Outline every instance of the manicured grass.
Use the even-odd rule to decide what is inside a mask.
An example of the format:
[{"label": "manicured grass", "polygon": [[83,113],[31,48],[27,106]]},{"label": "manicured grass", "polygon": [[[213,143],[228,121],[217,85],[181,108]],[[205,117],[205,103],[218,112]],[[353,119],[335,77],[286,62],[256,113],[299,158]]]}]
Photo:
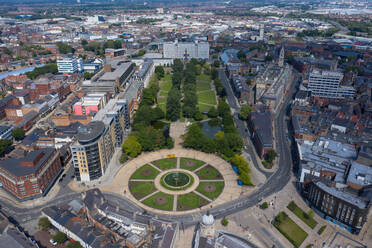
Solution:
[{"label": "manicured grass", "polygon": [[203,180],[221,179],[223,179],[222,175],[220,174],[218,170],[213,167],[209,165],[208,165],[197,171],[196,173],[202,181]]},{"label": "manicured grass", "polygon": [[[200,182],[199,185],[196,190],[197,191],[212,200],[216,198],[222,193],[224,186],[224,182]],[[211,184],[215,186],[216,188],[216,190],[212,192],[208,192],[204,190],[204,188],[203,187],[207,184]]]},{"label": "manicured grass", "polygon": [[167,92],[170,91],[171,87],[172,87],[171,74],[167,74],[161,79],[160,86],[160,90],[167,91]]},{"label": "manicured grass", "polygon": [[129,184],[129,189],[133,196],[137,199],[141,199],[157,190],[153,182],[147,182],[131,181]]},{"label": "manicured grass", "polygon": [[162,109],[165,114],[166,110],[166,104],[164,103],[159,104],[157,105]]},{"label": "manicured grass", "polygon": [[294,201],[292,201],[288,204],[287,208],[290,210],[299,218],[306,224],[311,228],[314,229],[317,224],[317,223],[313,218],[311,215],[312,214],[307,213],[301,209],[301,208],[296,205]]},{"label": "manicured grass", "polygon": [[[205,164],[205,162],[203,161],[190,158],[180,158],[180,168],[188,170],[193,171],[201,166]],[[192,163],[192,165],[185,165],[185,163],[188,164],[188,163]]]},{"label": "manicured grass", "polygon": [[204,74],[197,76],[196,85],[197,91],[211,90],[211,80],[209,76]]},{"label": "manicured grass", "polygon": [[166,98],[168,96],[168,92],[164,91],[160,91],[159,94],[160,96],[164,96]]},{"label": "manicured grass", "polygon": [[197,105],[199,109],[201,112],[204,111],[209,111],[212,106],[210,105],[205,104],[201,103],[200,103]]},{"label": "manicured grass", "polygon": [[[155,194],[141,202],[144,204],[150,207],[151,207],[162,210],[171,211],[173,210],[173,195],[166,194],[162,192],[159,192]],[[167,200],[168,201],[163,204],[158,204],[155,199],[159,197],[165,197]]]},{"label": "manicured grass", "polygon": [[201,92],[197,94],[198,98],[198,101],[199,103],[203,103],[215,105],[217,102],[216,103],[216,98],[214,92],[212,91],[204,91],[206,92]]},{"label": "manicured grass", "polygon": [[207,200],[192,192],[184,195],[179,195],[177,199],[177,210],[179,211],[183,211],[198,208],[203,206],[209,203]]},{"label": "manicured grass", "polygon": [[[160,172],[150,165],[146,164],[138,169],[134,172],[130,179],[154,179]],[[143,171],[150,171],[153,172],[149,175],[146,175],[148,174]]]},{"label": "manicured grass", "polygon": [[165,104],[167,100],[167,97],[158,97],[157,102],[159,104]]},{"label": "manicured grass", "polygon": [[300,247],[301,245],[308,235],[303,229],[299,226],[284,212],[280,212],[275,218],[274,223],[274,225],[279,231],[281,233],[296,247]]},{"label": "manicured grass", "polygon": [[153,162],[154,166],[155,165],[162,170],[166,170],[176,168],[177,162],[176,158],[164,158],[166,159],[161,159]]}]

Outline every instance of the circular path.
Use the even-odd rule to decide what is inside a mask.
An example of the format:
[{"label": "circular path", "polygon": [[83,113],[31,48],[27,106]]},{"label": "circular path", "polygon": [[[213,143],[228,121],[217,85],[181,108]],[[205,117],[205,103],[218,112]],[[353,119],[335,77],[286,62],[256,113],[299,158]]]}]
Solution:
[{"label": "circular path", "polygon": [[[129,199],[144,209],[155,213],[162,214],[180,215],[188,213],[192,213],[212,208],[239,198],[242,192],[242,187],[237,185],[237,181],[238,177],[232,169],[231,165],[226,161],[212,154],[208,154],[193,150],[178,148],[180,149],[162,150],[148,153],[144,153],[138,157],[127,162],[118,172],[115,176],[110,186],[100,186],[101,190],[122,195]],[[197,193],[196,189],[201,183],[203,190],[213,192],[214,190],[212,183],[208,185],[208,181],[224,182],[224,186],[222,191],[217,198],[211,199],[202,194],[200,205],[198,208],[190,209],[186,207],[180,207],[177,203],[177,198],[189,193]],[[194,179],[194,183],[184,190],[178,191],[174,190],[170,190],[162,186],[160,182],[162,176],[174,170],[184,171],[191,175]],[[133,179],[133,175],[144,165],[157,166],[152,163],[161,159],[168,158],[170,155],[177,158],[177,167],[164,170],[159,170],[159,173],[151,179]],[[220,177],[214,180],[210,180],[200,179],[197,173],[198,169],[186,168],[196,166],[192,162],[184,163],[184,168],[180,168],[180,158],[189,158],[199,160],[206,163],[198,168],[210,166],[218,170]],[[151,194],[141,198],[137,199],[132,193],[129,186],[131,182],[136,182],[139,181],[146,181],[155,183],[155,188]],[[173,207],[162,209],[153,208],[145,204],[148,198],[156,199],[158,203],[161,199],[166,206],[169,201],[173,201]],[[173,196],[165,200],[163,196],[168,194]],[[155,195],[159,192],[164,194]],[[145,173],[149,175],[150,171]],[[143,170],[139,173],[143,174]]]}]

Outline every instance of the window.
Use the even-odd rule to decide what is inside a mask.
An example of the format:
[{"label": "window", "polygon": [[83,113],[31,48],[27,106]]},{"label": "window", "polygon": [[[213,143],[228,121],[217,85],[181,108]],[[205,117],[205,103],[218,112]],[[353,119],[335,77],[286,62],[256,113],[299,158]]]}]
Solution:
[{"label": "window", "polygon": [[25,191],[25,189],[26,188],[23,187],[19,188],[19,191]]}]

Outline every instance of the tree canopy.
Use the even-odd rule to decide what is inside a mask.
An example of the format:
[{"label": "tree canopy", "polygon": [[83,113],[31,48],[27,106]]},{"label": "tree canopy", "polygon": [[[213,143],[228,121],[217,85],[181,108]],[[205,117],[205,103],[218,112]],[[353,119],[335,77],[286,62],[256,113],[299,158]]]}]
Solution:
[{"label": "tree canopy", "polygon": [[25,136],[25,131],[21,128],[17,128],[12,130],[12,136],[15,138],[13,139],[19,140],[23,139]]},{"label": "tree canopy", "polygon": [[123,151],[129,156],[133,158],[134,157],[138,156],[141,152],[142,151],[142,147],[140,143],[138,142],[137,138],[133,136],[129,136],[125,141],[122,146]]}]

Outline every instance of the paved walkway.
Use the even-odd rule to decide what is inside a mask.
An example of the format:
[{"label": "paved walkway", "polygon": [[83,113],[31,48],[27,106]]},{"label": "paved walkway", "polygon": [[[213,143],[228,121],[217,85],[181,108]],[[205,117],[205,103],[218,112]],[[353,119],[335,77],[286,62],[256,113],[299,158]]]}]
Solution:
[{"label": "paved walkway", "polygon": [[[154,209],[143,204],[131,195],[128,185],[130,177],[136,170],[152,161],[165,158],[170,154],[173,154],[177,157],[186,157],[201,160],[211,165],[220,171],[224,178],[225,182],[225,186],[222,192],[218,198],[212,202],[201,208],[202,210],[210,208],[213,206],[219,205],[238,198],[243,194],[247,194],[253,192],[256,187],[241,187],[237,185],[238,176],[234,172],[229,163],[216,155],[203,153],[198,151],[180,148],[176,149],[166,150],[161,150],[148,153],[144,153],[140,156],[126,163],[113,178],[112,184],[98,187],[103,191],[114,193],[125,196],[126,197],[148,211],[164,214],[182,214],[196,212],[200,211],[200,209],[173,212],[174,211],[166,211]],[[172,195],[177,195],[178,192],[172,191]],[[193,186],[185,190],[186,191],[192,190]],[[195,188],[198,184],[198,181],[194,182]],[[158,184],[158,186],[161,191],[165,191],[163,187],[160,188]],[[193,172],[185,171],[190,174],[194,174]],[[194,179],[198,180],[197,175]],[[176,170],[182,170],[181,168]],[[159,182],[155,182],[157,185]],[[158,176],[157,178],[162,178]]]}]

